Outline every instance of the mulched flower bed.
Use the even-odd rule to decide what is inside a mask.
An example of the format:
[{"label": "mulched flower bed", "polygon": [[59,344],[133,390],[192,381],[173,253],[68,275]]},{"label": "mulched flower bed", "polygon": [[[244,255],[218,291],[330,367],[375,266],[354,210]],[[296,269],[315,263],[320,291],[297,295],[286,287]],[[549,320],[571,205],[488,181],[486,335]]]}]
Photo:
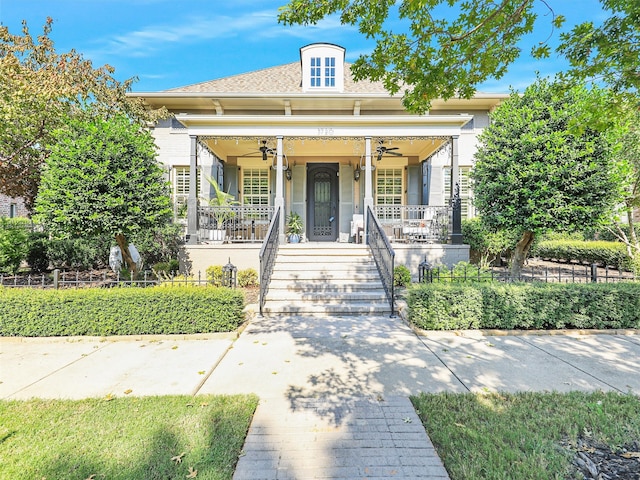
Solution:
[{"label": "mulched flower bed", "polygon": [[640,480],[640,441],[637,440],[629,444],[613,448],[611,446],[600,443],[588,436],[581,436],[576,442],[568,443],[562,446],[575,453],[571,463],[582,476],[577,478],[600,480]]}]

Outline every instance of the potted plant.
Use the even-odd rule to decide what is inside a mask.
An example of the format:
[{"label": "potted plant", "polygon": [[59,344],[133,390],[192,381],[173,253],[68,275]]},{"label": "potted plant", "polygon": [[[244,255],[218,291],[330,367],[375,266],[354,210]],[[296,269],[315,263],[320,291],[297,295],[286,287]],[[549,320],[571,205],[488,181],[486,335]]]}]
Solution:
[{"label": "potted plant", "polygon": [[222,190],[215,180],[207,177],[207,179],[214,189],[215,193],[214,197],[206,201],[211,208],[211,215],[214,220],[214,227],[210,232],[210,240],[219,241],[225,241],[226,235],[225,222],[229,219],[234,217],[235,213],[232,207],[240,204],[231,194]]},{"label": "potted plant", "polygon": [[299,214],[291,211],[286,220],[286,232],[285,232],[288,236],[290,243],[300,243],[300,236],[303,230],[303,225],[302,220]]}]

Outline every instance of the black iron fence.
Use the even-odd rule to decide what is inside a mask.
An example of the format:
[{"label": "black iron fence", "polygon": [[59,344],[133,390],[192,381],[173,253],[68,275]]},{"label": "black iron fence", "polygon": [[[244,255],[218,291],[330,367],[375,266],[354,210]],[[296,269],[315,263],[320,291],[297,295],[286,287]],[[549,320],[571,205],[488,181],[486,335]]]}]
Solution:
[{"label": "black iron fence", "polygon": [[446,206],[414,205],[375,205],[374,210],[380,224],[391,242],[414,243],[418,242],[429,243],[447,243],[450,234],[451,214],[451,208]]},{"label": "black iron fence", "polygon": [[457,266],[452,269],[444,267],[433,267],[425,261],[418,266],[418,282],[491,282],[495,281],[508,282],[516,281],[525,282],[566,283],[608,283],[626,281],[636,281],[637,279],[633,273],[606,266],[593,265],[525,266],[517,278],[512,278],[509,269],[500,267],[481,268],[473,265]]},{"label": "black iron fence", "polygon": [[223,286],[236,287],[236,278],[232,275],[226,276],[224,270],[221,277],[213,279],[199,271],[193,275],[168,274],[159,276],[150,271],[140,272],[136,274],[123,274],[105,271],[97,273],[90,271],[77,271],[71,272],[56,270],[50,273],[22,275],[12,275],[0,274],[0,287],[11,288],[32,288],[53,289],[76,288],[90,288],[145,287],[158,285],[177,286]]},{"label": "black iron fence", "polygon": [[264,206],[243,206],[202,206],[198,208],[199,222],[199,237],[201,242],[234,243],[241,243],[262,242],[266,237],[270,222],[274,212],[274,207]]},{"label": "black iron fence", "polygon": [[394,316],[395,309],[394,306],[394,272],[395,252],[391,246],[383,228],[371,208],[367,208],[367,230],[366,234],[368,243],[378,270],[391,310],[391,316]]}]

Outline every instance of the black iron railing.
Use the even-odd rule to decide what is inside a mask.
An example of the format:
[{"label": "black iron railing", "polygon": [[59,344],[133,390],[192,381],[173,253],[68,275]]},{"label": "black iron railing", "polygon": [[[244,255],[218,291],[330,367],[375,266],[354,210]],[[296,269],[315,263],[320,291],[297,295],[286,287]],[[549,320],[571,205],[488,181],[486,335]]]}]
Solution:
[{"label": "black iron railing", "polygon": [[241,205],[243,206],[202,206],[198,208],[199,220],[199,237],[201,242],[212,242],[243,243],[262,242],[266,237],[270,221],[273,215],[274,207]]},{"label": "black iron railing", "polygon": [[368,206],[367,211],[367,219],[366,232],[367,240],[373,256],[385,290],[386,295],[390,304],[392,318],[395,314],[394,299],[394,271],[395,253],[384,230],[373,211]]},{"label": "black iron railing", "polygon": [[259,302],[259,312],[262,317],[267,292],[268,294],[269,285],[279,246],[280,228],[279,229],[281,210],[279,207],[273,216],[266,235],[266,238],[260,250],[259,256],[260,264],[259,285],[260,283]]},{"label": "black iron railing", "polygon": [[492,267],[483,268],[473,265],[458,265],[451,269],[440,266],[432,267],[425,261],[418,266],[418,282],[429,283],[492,282],[515,282],[570,283],[606,283],[629,282],[638,281],[633,272],[627,272],[609,266],[589,265],[573,265],[563,264],[556,267],[544,266],[525,266],[517,278],[512,277],[509,269],[502,267]]},{"label": "black iron railing", "polygon": [[451,230],[451,208],[446,206],[416,205],[375,205],[374,210],[376,215],[388,238],[393,242],[403,242],[412,243],[417,242],[447,244]]}]

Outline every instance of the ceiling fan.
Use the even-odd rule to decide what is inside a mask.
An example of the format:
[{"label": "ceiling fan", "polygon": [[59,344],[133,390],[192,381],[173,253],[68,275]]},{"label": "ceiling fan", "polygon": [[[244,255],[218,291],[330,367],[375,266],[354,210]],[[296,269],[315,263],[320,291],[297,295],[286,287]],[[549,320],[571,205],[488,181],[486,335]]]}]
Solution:
[{"label": "ceiling fan", "polygon": [[255,153],[256,153],[260,152],[263,162],[267,160],[269,155],[274,155],[276,154],[276,150],[272,148],[267,145],[267,140],[263,140],[261,141],[261,145],[257,150],[257,152],[253,152],[251,153],[242,155],[242,157],[248,157],[255,156]]},{"label": "ceiling fan", "polygon": [[380,140],[375,150],[377,157],[376,156],[377,161],[380,161],[384,155],[402,156],[403,154],[395,151],[399,149],[399,147],[393,147],[391,148],[384,146],[384,141]]}]

